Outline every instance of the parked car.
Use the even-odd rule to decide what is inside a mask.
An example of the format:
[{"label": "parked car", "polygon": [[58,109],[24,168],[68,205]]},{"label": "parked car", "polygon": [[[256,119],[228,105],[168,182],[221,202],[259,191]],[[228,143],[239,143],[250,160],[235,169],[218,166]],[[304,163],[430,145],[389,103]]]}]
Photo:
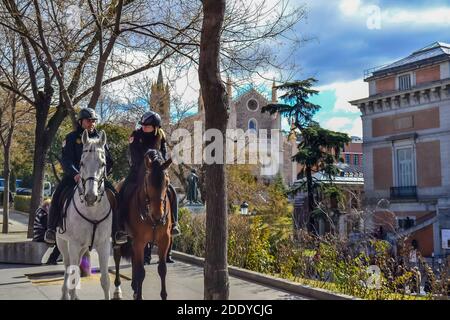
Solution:
[{"label": "parked car", "polygon": [[32,190],[27,188],[19,188],[17,189],[16,190],[16,195],[30,195],[32,194]]},{"label": "parked car", "polygon": [[[2,178],[0,178],[0,205],[3,205],[3,200],[4,184],[4,179]],[[9,191],[9,200],[11,204],[14,200],[13,195],[11,191]]]}]

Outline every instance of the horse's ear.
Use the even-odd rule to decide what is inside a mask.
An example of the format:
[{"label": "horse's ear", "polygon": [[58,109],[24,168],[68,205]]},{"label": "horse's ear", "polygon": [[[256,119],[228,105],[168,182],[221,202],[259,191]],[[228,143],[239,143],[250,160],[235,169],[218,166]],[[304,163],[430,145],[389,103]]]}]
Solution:
[{"label": "horse's ear", "polygon": [[101,130],[100,135],[100,139],[99,144],[103,147],[105,147],[107,141],[106,132],[103,130]]},{"label": "horse's ear", "polygon": [[172,163],[172,159],[171,158],[167,160],[166,160],[161,167],[163,171],[164,170],[165,170],[169,168]]},{"label": "horse's ear", "polygon": [[151,164],[152,162],[150,158],[146,155],[144,158],[145,165],[147,169],[150,169],[151,168]]},{"label": "horse's ear", "polygon": [[87,144],[89,140],[88,131],[86,130],[84,130],[82,136],[82,140],[81,138],[83,145]]}]

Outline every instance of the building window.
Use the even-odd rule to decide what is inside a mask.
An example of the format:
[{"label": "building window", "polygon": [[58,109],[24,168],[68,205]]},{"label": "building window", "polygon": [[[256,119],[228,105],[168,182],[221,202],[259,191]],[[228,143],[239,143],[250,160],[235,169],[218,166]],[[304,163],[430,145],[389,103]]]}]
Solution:
[{"label": "building window", "polygon": [[399,90],[407,90],[411,89],[411,78],[410,74],[406,74],[406,75],[399,76]]},{"label": "building window", "polygon": [[350,154],[345,154],[345,163],[350,164]]},{"label": "building window", "polygon": [[259,105],[258,104],[257,100],[256,100],[252,98],[253,99],[248,100],[247,105],[248,109],[252,111],[256,111],[257,110]]},{"label": "building window", "polygon": [[257,130],[257,121],[254,119],[250,119],[248,123],[248,130],[256,132]]},{"label": "building window", "polygon": [[414,172],[413,151],[412,147],[397,149],[397,169],[398,187],[406,187],[415,185]]},{"label": "building window", "polygon": [[359,166],[359,156],[356,154],[354,154],[353,157],[354,164],[355,166]]}]

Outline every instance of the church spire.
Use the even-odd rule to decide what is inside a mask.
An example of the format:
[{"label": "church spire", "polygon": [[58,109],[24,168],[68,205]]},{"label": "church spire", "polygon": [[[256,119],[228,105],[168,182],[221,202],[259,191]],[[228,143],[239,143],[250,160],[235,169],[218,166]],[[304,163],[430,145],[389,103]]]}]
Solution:
[{"label": "church spire", "polygon": [[161,66],[160,66],[158,75],[157,84],[157,85],[159,88],[163,88],[163,79]]},{"label": "church spire", "polygon": [[162,70],[161,66],[160,66],[156,83],[152,82],[151,90],[150,105],[152,110],[159,113],[161,117],[163,126],[167,126],[170,121],[170,90],[168,83],[164,84],[164,82],[162,74]]},{"label": "church spire", "polygon": [[271,99],[272,101],[270,102],[274,103],[277,103],[278,101],[277,94],[277,90],[275,82],[275,79],[273,79],[272,90],[272,95]]}]

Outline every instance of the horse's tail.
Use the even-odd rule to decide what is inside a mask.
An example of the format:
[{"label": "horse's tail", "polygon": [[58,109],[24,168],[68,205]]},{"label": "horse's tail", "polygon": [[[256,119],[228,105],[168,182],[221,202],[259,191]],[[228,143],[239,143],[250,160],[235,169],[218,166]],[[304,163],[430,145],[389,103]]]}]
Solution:
[{"label": "horse's tail", "polygon": [[132,247],[131,238],[128,238],[128,242],[120,246],[120,249],[121,257],[125,258],[127,260],[131,260],[132,256]]}]

